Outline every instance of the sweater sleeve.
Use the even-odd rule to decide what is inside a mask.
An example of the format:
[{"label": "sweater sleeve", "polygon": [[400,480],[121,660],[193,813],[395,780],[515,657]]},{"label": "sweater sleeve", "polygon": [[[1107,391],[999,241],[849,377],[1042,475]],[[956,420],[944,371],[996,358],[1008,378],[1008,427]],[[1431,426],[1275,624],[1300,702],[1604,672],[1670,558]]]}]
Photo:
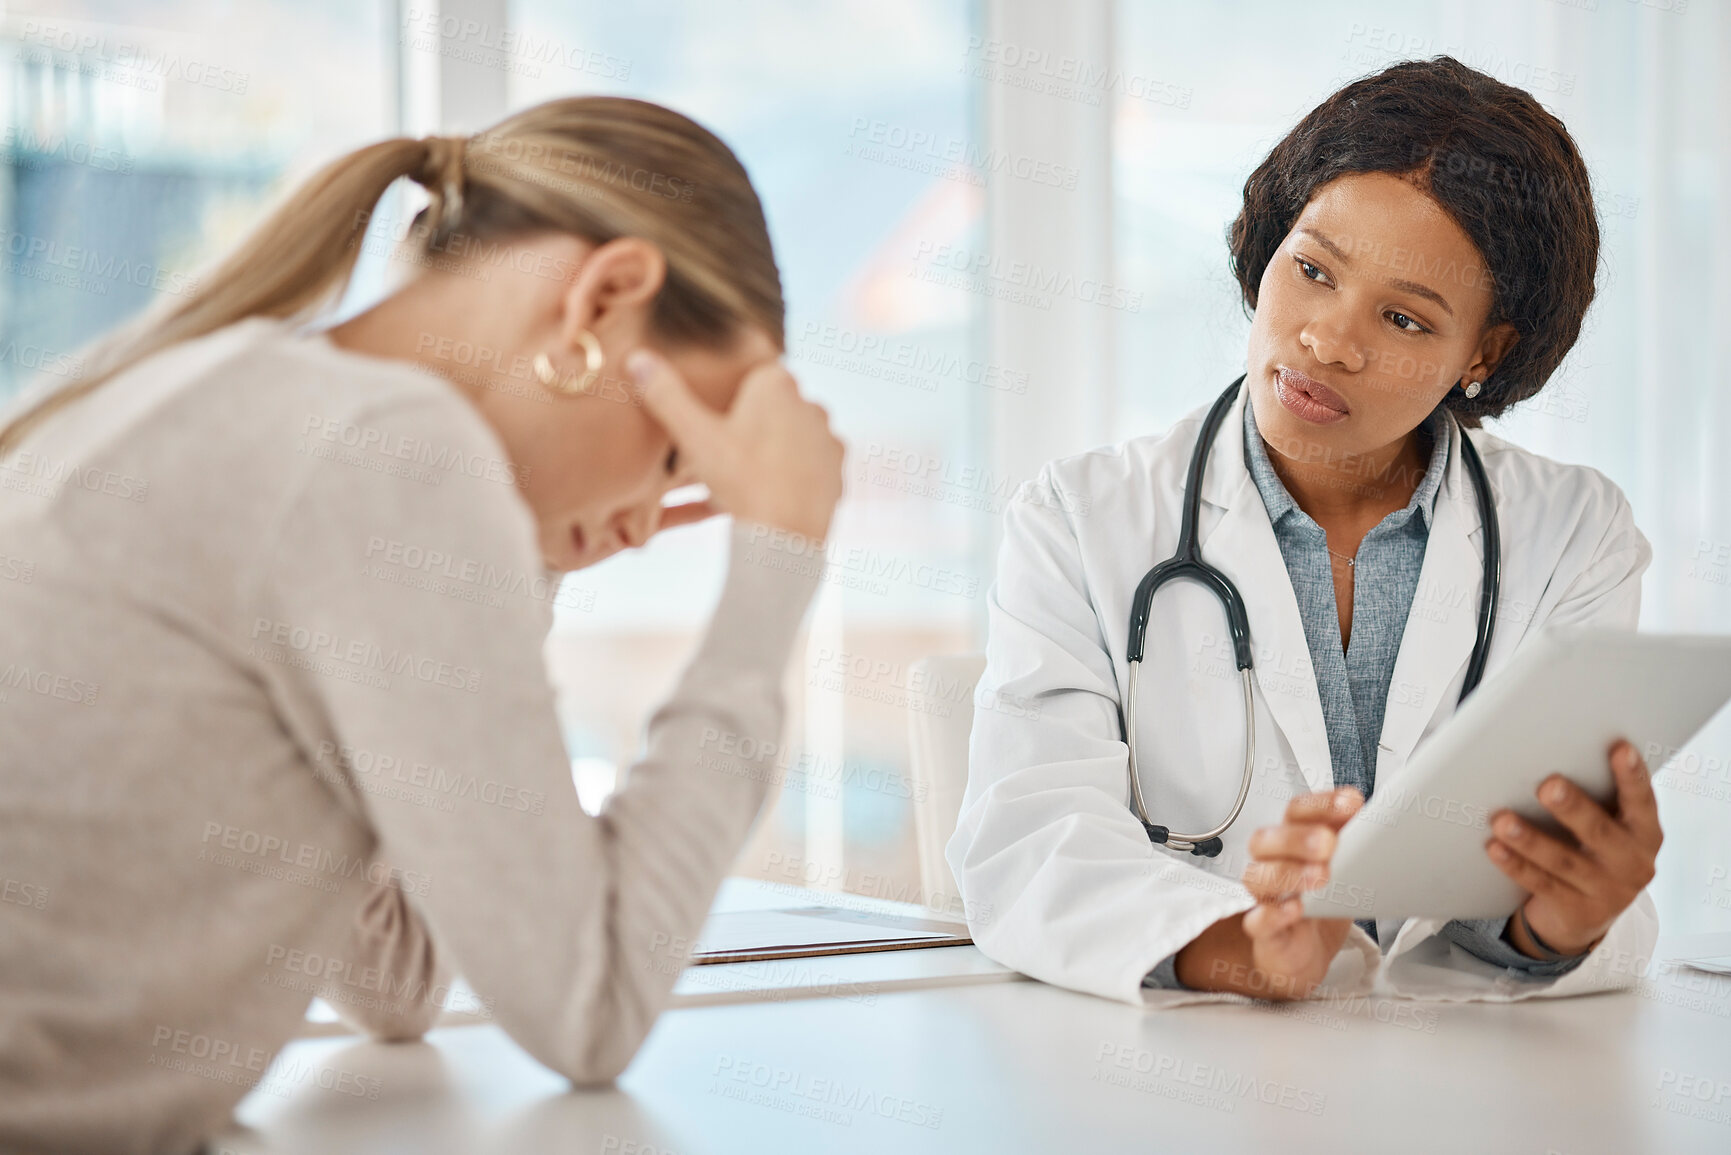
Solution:
[{"label": "sweater sleeve", "polygon": [[[449,972],[436,952],[429,931],[402,889],[384,884],[374,886],[348,929],[348,938],[339,955],[347,974],[391,976],[388,982],[361,986],[329,981],[318,990],[344,1022],[383,1042],[417,1039],[429,1029],[450,998]],[[380,986],[379,997],[372,997],[372,990]]]},{"label": "sweater sleeve", "polygon": [[[414,444],[420,456],[460,464],[445,471],[373,469],[354,459],[309,459],[271,537],[277,544],[261,562],[250,642],[277,677],[292,678],[316,707],[297,735],[313,763],[317,744],[331,742],[349,755],[341,767],[377,842],[371,877],[401,886],[404,918],[424,917],[440,955],[469,981],[501,1026],[542,1062],[578,1083],[606,1082],[625,1067],[666,1002],[715,892],[756,816],[774,773],[753,757],[774,750],[783,724],[783,667],[822,568],[822,553],[795,536],[752,524],[733,525],[727,579],[706,633],[673,692],[651,718],[644,754],[600,815],[591,817],[578,804],[541,652],[557,590],[544,579],[532,515],[518,495],[493,433],[464,407],[427,401],[368,415],[383,444]],[[421,789],[377,789],[380,766]]]}]

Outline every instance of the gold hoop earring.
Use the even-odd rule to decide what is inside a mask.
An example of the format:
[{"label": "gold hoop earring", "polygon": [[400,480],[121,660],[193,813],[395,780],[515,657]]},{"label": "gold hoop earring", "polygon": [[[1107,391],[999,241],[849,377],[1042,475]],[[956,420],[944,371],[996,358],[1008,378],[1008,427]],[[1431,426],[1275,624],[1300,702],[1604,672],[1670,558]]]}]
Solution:
[{"label": "gold hoop earring", "polygon": [[591,376],[598,375],[604,363],[604,351],[598,338],[587,328],[578,331],[577,340],[584,347],[586,373]]},{"label": "gold hoop earring", "polygon": [[562,378],[546,352],[537,353],[532,363],[533,372],[540,383],[551,390],[570,396],[579,396],[593,391],[604,361],[604,352],[598,338],[586,328],[577,334],[578,343],[584,348],[586,372]]}]

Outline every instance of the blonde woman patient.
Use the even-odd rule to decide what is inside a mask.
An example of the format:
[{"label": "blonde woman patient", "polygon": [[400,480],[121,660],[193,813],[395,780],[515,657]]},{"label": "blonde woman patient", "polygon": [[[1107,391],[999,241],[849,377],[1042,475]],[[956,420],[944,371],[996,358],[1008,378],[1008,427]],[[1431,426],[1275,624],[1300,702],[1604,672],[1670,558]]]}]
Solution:
[{"label": "blonde woman patient", "polygon": [[[152,314],[99,345],[85,380],[14,408],[0,434],[0,455],[16,476],[65,480],[0,492],[0,553],[20,560],[31,580],[1,582],[0,865],[11,898],[0,905],[0,1150],[186,1152],[218,1128],[298,1028],[315,989],[350,1023],[382,1039],[416,1038],[436,1019],[459,972],[485,1012],[538,1060],[579,1084],[605,1082],[624,1069],[667,1000],[690,940],[765,798],[766,781],[729,753],[777,738],[783,721],[782,670],[816,581],[814,561],[841,491],[842,446],[782,365],[784,300],[762,212],[744,169],[720,140],[676,112],[630,99],[576,98],[536,106],[470,138],[392,139],[349,153],[313,177],[207,278],[198,297]],[[598,817],[579,808],[541,656],[557,577],[710,514],[732,515],[728,574],[711,622],[675,689],[650,722],[644,755]],[[401,176],[431,193],[406,242],[414,276],[375,307],[322,331],[315,322],[345,288],[376,201]],[[669,491],[705,484],[705,501],[663,507]]]}]

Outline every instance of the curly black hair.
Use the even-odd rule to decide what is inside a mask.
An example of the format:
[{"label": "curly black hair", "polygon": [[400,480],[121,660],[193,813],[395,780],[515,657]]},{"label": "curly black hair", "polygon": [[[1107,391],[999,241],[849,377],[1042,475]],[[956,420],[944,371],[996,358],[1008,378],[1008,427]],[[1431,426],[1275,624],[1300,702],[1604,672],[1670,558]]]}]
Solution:
[{"label": "curly black hair", "polygon": [[1305,116],[1254,170],[1245,183],[1243,208],[1228,230],[1231,265],[1248,311],[1254,311],[1262,273],[1317,188],[1345,174],[1382,172],[1411,179],[1451,215],[1480,251],[1494,292],[1487,326],[1509,321],[1520,337],[1474,398],[1452,389],[1443,403],[1470,426],[1538,393],[1576,341],[1594,293],[1600,236],[1587,167],[1564,125],[1529,94],[1444,55],[1399,63],[1343,87]]}]

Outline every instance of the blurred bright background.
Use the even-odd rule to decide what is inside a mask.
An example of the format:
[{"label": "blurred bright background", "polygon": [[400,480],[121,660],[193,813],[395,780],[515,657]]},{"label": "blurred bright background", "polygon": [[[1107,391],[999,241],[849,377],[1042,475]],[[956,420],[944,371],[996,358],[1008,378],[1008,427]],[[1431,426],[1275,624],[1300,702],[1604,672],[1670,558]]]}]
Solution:
[{"label": "blurred bright background", "polygon": [[[1731,631],[1731,369],[1731,6],[1697,0],[1332,0],[1204,5],[1153,0],[638,0],[450,0],[421,4],[367,0],[58,0],[0,8],[0,396],[41,375],[76,374],[78,347],[162,293],[193,291],[197,270],[318,164],[380,135],[477,129],[508,111],[561,95],[611,92],[664,102],[715,129],[742,157],[765,203],[789,299],[789,361],[850,443],[849,492],[835,529],[835,561],[787,683],[793,709],[784,781],[736,872],[909,900],[920,898],[908,773],[909,665],[923,655],[978,650],[1003,501],[1043,460],[1161,428],[1211,397],[1242,369],[1247,324],[1227,268],[1223,235],[1249,170],[1296,119],[1341,83],[1400,59],[1447,53],[1532,92],[1570,127],[1591,165],[1604,238],[1600,293],[1583,340],[1546,392],[1495,430],[1539,452],[1600,468],[1627,491],[1656,554],[1645,584],[1644,629]],[[722,527],[681,529],[575,578],[547,648],[578,789],[592,810],[615,788],[639,747],[643,722],[690,650],[720,587]],[[1668,837],[1655,890],[1669,932],[1731,929],[1731,725],[1722,717],[1660,781]],[[384,263],[369,259],[345,308],[377,296]],[[1049,273],[1055,292],[1027,286],[1022,267]]]}]

